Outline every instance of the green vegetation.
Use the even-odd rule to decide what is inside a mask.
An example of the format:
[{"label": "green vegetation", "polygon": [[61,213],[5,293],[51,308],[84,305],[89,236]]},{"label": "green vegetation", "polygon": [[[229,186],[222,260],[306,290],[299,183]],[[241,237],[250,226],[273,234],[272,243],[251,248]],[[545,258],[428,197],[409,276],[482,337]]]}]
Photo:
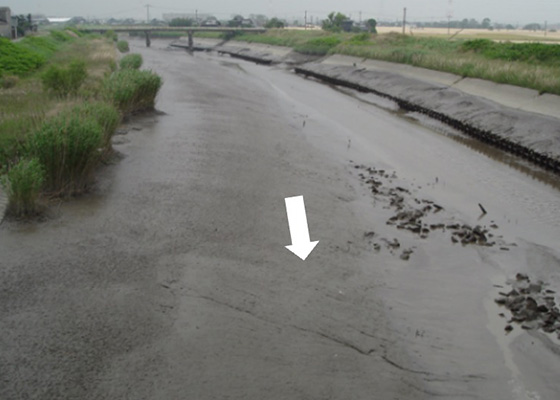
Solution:
[{"label": "green vegetation", "polygon": [[303,44],[297,45],[293,49],[301,53],[315,55],[324,55],[341,43],[341,38],[334,36],[329,36],[327,37],[323,37],[312,39]]},{"label": "green vegetation", "polygon": [[327,31],[338,32],[343,31],[343,22],[349,20],[347,16],[339,12],[338,13],[332,12],[327,16],[327,19],[323,20],[322,29]]},{"label": "green vegetation", "polygon": [[189,27],[194,26],[194,20],[187,18],[174,18],[169,22],[169,26],[174,27]]},{"label": "green vegetation", "polygon": [[130,52],[128,51],[130,50],[128,41],[123,40],[119,40],[117,43],[117,49],[122,53]]},{"label": "green vegetation", "polygon": [[106,102],[96,101],[92,102],[83,103],[71,109],[70,113],[74,115],[79,115],[88,118],[93,118],[101,128],[102,135],[101,148],[105,152],[109,152],[111,149],[111,139],[121,121],[121,115],[113,105]]},{"label": "green vegetation", "polygon": [[42,166],[37,159],[22,159],[8,170],[6,174],[0,178],[0,182],[6,190],[9,203],[10,211],[16,215],[21,216],[30,216],[35,215],[38,211],[37,201],[44,181],[44,171]]},{"label": "green vegetation", "polygon": [[105,82],[106,96],[107,100],[114,104],[121,113],[127,115],[154,108],[155,98],[162,84],[161,78],[156,74],[150,71],[143,71],[132,69],[122,69],[113,73]]},{"label": "green vegetation", "polygon": [[[152,72],[129,69],[114,72],[117,68],[114,35],[108,35],[109,40],[98,35],[86,35],[82,37],[74,32],[53,31],[46,36],[28,37],[16,43],[0,40],[0,168],[0,179],[9,197],[9,211],[18,216],[27,216],[36,214],[38,210],[37,201],[43,192],[51,196],[70,195],[84,191],[90,182],[91,175],[101,160],[111,152],[111,139],[123,115],[153,106],[155,97],[162,80]],[[133,67],[139,66],[143,60],[137,55],[130,55],[129,61],[123,63]]]},{"label": "green vegetation", "polygon": [[280,29],[285,27],[285,23],[281,20],[275,17],[271,19],[265,24],[265,28],[270,29],[274,28],[278,28]]},{"label": "green vegetation", "polygon": [[312,40],[319,38],[336,37],[342,41],[346,34],[334,34],[320,30],[306,30],[270,29],[265,34],[245,33],[235,35],[235,40],[281,46],[292,47],[299,47],[303,46]]},{"label": "green vegetation", "polygon": [[16,44],[9,40],[4,38],[0,38],[0,75],[10,74],[23,76],[37,69],[45,63],[45,57],[30,50],[20,44]]},{"label": "green vegetation", "polygon": [[328,31],[272,29],[263,34],[244,34],[235,36],[235,40],[290,47],[299,52],[307,54],[343,54],[363,58],[376,59],[405,64],[452,73],[465,77],[477,78],[534,89],[542,93],[560,94],[560,44],[524,43],[500,43],[482,39],[469,40],[459,39],[451,40],[439,37],[422,37],[392,33],[380,35],[372,35],[365,33],[354,34]]},{"label": "green vegetation", "polygon": [[142,66],[143,60],[141,55],[139,54],[131,54],[124,56],[120,61],[120,68],[123,69],[138,69]]},{"label": "green vegetation", "polygon": [[554,45],[538,43],[497,43],[487,39],[476,39],[462,42],[461,49],[465,51],[471,51],[488,59],[496,59],[508,61],[520,61],[530,63],[539,64],[556,65],[560,66],[560,45]]},{"label": "green vegetation", "polygon": [[53,93],[58,96],[76,95],[80,87],[84,82],[87,77],[87,71],[85,62],[77,60],[73,60],[67,67],[63,67],[56,65],[52,65],[43,73],[41,77],[44,88],[48,91]]},{"label": "green vegetation", "polygon": [[117,33],[112,30],[107,30],[106,32],[105,30],[104,36],[108,39],[113,41],[116,42],[118,41],[118,37]]},{"label": "green vegetation", "polygon": [[41,165],[46,170],[45,179],[46,189],[51,192],[72,194],[77,193],[84,189],[92,172],[100,157],[99,149],[102,145],[103,135],[102,128],[94,116],[76,114],[72,112],[65,112],[46,120],[36,132],[30,136],[25,146],[28,154],[38,159]]}]

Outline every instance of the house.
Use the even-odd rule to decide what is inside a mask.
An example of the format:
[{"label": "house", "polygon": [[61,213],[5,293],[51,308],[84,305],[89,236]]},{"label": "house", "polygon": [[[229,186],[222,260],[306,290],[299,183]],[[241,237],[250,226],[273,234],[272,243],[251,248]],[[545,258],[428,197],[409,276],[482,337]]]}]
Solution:
[{"label": "house", "polygon": [[3,37],[11,39],[13,37],[12,26],[12,21],[11,12],[10,8],[6,7],[0,7],[0,37]]}]

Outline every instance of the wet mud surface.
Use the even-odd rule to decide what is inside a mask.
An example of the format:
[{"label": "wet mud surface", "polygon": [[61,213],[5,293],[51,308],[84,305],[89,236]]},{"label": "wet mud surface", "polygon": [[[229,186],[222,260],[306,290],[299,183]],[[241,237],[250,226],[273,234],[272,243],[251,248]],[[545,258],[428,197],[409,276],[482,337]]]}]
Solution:
[{"label": "wet mud surface", "polygon": [[[560,367],[559,347],[544,330],[553,306],[546,297],[560,288],[560,198],[555,187],[452,140],[431,129],[323,85],[293,75],[283,67],[263,67],[222,56],[168,49],[166,42],[154,40],[149,50],[140,41],[131,40],[132,50],[142,53],[146,66],[162,74],[165,83],[156,105],[160,113],[135,119],[113,139],[121,160],[101,170],[95,192],[62,205],[54,218],[41,223],[21,224],[6,221],[0,228],[0,398],[164,399],[177,398],[232,399],[337,399],[396,398],[555,399],[560,389],[556,375]],[[311,238],[321,242],[304,263],[283,247],[290,243],[283,198],[304,195]],[[523,330],[517,321],[509,334],[503,329],[519,301],[521,314],[534,318],[530,297],[537,303],[539,328]],[[506,281],[520,272],[542,289],[521,293],[525,280]],[[508,295],[503,305],[495,303],[500,291]],[[515,299],[512,289],[523,295],[523,302]]]},{"label": "wet mud surface", "polygon": [[556,118],[507,108],[483,98],[467,94],[449,87],[425,82],[385,71],[374,71],[350,66],[310,63],[294,68],[297,73],[308,77],[312,77],[329,83],[351,88],[364,92],[370,92],[395,101],[402,109],[423,114],[457,129],[467,135],[528,160],[550,170],[560,173],[560,121]]}]

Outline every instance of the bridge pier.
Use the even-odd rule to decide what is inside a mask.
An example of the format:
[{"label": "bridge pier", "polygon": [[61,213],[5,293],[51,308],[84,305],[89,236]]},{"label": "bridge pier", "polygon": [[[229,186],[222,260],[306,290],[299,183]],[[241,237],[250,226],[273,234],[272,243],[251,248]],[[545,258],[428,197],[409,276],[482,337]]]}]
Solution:
[{"label": "bridge pier", "polygon": [[150,47],[151,44],[150,35],[149,31],[145,31],[146,45],[148,47]]},{"label": "bridge pier", "polygon": [[188,36],[188,41],[189,51],[192,52],[193,50],[194,45],[193,42],[193,31],[189,31],[187,32]]}]

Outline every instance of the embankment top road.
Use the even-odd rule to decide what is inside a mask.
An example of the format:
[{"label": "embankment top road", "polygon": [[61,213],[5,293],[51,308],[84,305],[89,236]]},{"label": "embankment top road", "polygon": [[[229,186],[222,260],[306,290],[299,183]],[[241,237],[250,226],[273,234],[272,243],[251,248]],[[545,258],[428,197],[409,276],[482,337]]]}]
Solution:
[{"label": "embankment top road", "polygon": [[[148,50],[141,41],[131,41],[132,50],[143,55],[146,67],[161,73],[165,82],[156,105],[159,112],[132,120],[129,134],[115,138],[123,160],[101,172],[95,193],[62,205],[57,216],[37,224],[4,223],[0,229],[0,398],[55,399],[406,399],[470,397],[480,399],[528,398],[534,392],[542,399],[552,399],[560,390],[555,374],[560,365],[549,339],[516,329],[506,342],[490,288],[530,263],[534,273],[559,266],[553,243],[560,237],[560,202],[557,189],[416,123],[319,84],[296,77],[279,68],[260,67],[227,58],[167,49],[165,42],[154,41]],[[510,251],[453,246],[443,233],[422,241],[385,225],[387,211],[360,182],[353,166],[359,163],[397,172],[393,180],[443,204],[450,217],[476,223],[478,202],[484,204],[507,240],[519,243]],[[283,247],[290,242],[284,198],[303,194],[312,238],[321,242],[304,263]],[[415,249],[408,262],[384,247],[378,253],[365,236],[394,239]]]}]

